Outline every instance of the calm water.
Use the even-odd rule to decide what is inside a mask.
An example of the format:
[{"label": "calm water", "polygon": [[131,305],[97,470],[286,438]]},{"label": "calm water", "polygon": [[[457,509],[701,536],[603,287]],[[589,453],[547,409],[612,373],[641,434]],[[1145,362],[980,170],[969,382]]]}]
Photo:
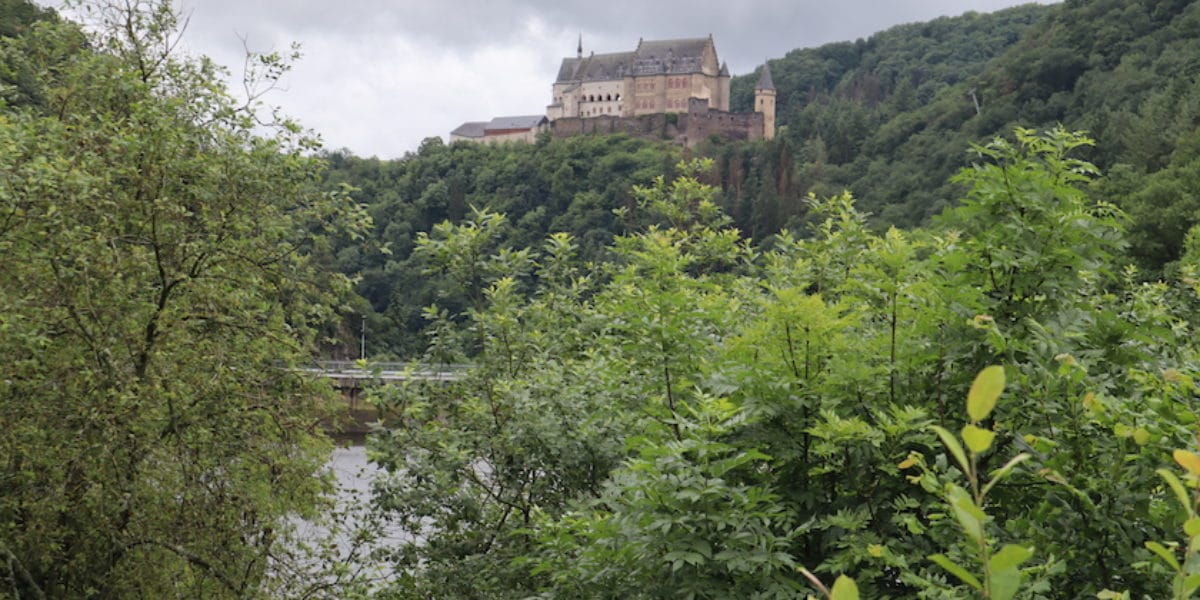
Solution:
[{"label": "calm water", "polygon": [[349,499],[356,495],[363,500],[369,499],[370,480],[382,472],[379,468],[369,463],[364,446],[360,443],[342,447],[334,448],[328,467],[336,476],[340,488],[343,492],[340,497]]}]

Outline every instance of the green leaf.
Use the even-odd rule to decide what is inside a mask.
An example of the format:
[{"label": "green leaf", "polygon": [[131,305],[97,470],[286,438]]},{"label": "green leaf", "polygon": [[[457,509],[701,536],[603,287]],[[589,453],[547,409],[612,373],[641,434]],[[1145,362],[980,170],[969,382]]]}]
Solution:
[{"label": "green leaf", "polygon": [[1183,591],[1183,597],[1188,598],[1200,587],[1200,573],[1196,574],[1193,574],[1185,578],[1182,583]]},{"label": "green leaf", "polygon": [[1195,537],[1200,534],[1200,517],[1192,517],[1186,521],[1183,528],[1186,534],[1190,537]]},{"label": "green leaf", "polygon": [[989,580],[989,600],[1011,600],[1019,589],[1022,577],[1021,573],[1016,568],[997,572],[991,572]]},{"label": "green leaf", "polygon": [[976,505],[974,501],[964,489],[955,485],[951,485],[947,493],[947,500],[964,531],[973,542],[980,543],[984,541],[983,524],[987,517],[983,510]]},{"label": "green leaf", "polygon": [[991,472],[991,478],[982,491],[982,493],[985,497],[994,485],[1005,477],[1019,464],[1032,457],[1027,453],[1020,453],[1011,459],[1001,467]]},{"label": "green leaf", "polygon": [[830,600],[859,600],[859,592],[856,584],[854,580],[844,575],[840,575],[832,586],[830,593]]},{"label": "green leaf", "polygon": [[963,568],[950,560],[949,558],[942,554],[935,554],[927,557],[932,561],[959,579],[959,580],[977,590],[982,591],[983,587],[979,580]]},{"label": "green leaf", "polygon": [[1005,375],[1003,367],[993,365],[982,370],[975,379],[968,394],[967,405],[968,414],[973,422],[981,421],[991,413],[999,397],[1005,386]]},{"label": "green leaf", "polygon": [[1176,449],[1173,453],[1174,459],[1192,475],[1200,475],[1200,455],[1186,450]]},{"label": "green leaf", "polygon": [[1156,471],[1172,490],[1175,495],[1176,499],[1184,509],[1188,512],[1189,516],[1193,515],[1193,509],[1187,493],[1182,483],[1174,473],[1166,469],[1159,468]]},{"label": "green leaf", "polygon": [[931,427],[941,440],[947,449],[956,460],[964,473],[971,473],[970,464],[965,453],[955,437],[950,432],[943,428],[935,425]]},{"label": "green leaf", "polygon": [[967,424],[963,428],[961,432],[962,439],[964,440],[968,449],[973,453],[978,454],[983,452],[990,448],[995,436],[995,432],[977,427],[971,424]]},{"label": "green leaf", "polygon": [[989,568],[993,573],[998,571],[1015,569],[1023,563],[1033,556],[1033,549],[1021,546],[1009,544],[1001,548],[1001,550],[992,556],[989,561]]},{"label": "green leaf", "polygon": [[1145,543],[1145,547],[1160,557],[1169,567],[1178,572],[1181,568],[1179,563],[1173,553],[1158,542],[1149,541]]},{"label": "green leaf", "polygon": [[1133,431],[1132,435],[1133,439],[1138,446],[1143,446],[1149,443],[1151,439],[1151,435],[1148,430],[1142,428],[1138,428]]}]

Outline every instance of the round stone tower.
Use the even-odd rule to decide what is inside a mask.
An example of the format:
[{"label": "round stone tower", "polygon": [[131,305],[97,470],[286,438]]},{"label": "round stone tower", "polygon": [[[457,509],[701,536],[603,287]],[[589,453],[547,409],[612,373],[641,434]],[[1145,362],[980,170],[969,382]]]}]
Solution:
[{"label": "round stone tower", "polygon": [[776,126],[776,89],[773,83],[768,63],[764,62],[760,77],[755,88],[755,112],[763,113],[763,138],[769,140],[774,138]]}]

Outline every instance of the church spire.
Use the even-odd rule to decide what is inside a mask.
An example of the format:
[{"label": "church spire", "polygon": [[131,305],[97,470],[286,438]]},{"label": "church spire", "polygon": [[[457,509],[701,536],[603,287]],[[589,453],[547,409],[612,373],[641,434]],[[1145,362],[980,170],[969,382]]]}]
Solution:
[{"label": "church spire", "polygon": [[579,38],[577,49],[577,58],[582,58],[582,34],[580,31]]}]

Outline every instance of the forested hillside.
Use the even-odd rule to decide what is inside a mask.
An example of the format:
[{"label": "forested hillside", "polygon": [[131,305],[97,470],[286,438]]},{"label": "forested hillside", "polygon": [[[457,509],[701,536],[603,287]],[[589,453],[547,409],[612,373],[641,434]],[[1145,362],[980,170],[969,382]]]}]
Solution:
[{"label": "forested hillside", "polygon": [[[1200,5],[1183,0],[1097,0],[1015,8],[987,15],[969,15],[898,27],[863,40],[794,51],[770,64],[778,90],[783,135],[795,157],[800,189],[826,195],[850,188],[877,225],[916,226],[954,201],[959,191],[947,178],[969,160],[960,148],[1018,126],[1047,127],[1059,122],[1070,129],[1087,130],[1099,141],[1090,159],[1112,176],[1090,193],[1124,207],[1133,219],[1131,256],[1145,268],[1155,270],[1179,257],[1183,234],[1200,214],[1200,204],[1194,192],[1200,179],[1200,86],[1195,78],[1200,70]],[[735,100],[747,107],[755,74],[734,80]]]},{"label": "forested hillside", "polygon": [[620,137],[589,136],[531,145],[490,146],[460,143],[447,146],[434,137],[425,142],[417,154],[398,161],[359,158],[343,153],[327,154],[329,182],[354,186],[353,198],[366,205],[376,225],[369,243],[348,240],[336,256],[335,269],[361,277],[357,288],[365,303],[357,311],[367,316],[367,352],[376,357],[389,354],[406,357],[420,353],[426,341],[419,333],[427,323],[424,309],[435,302],[454,313],[480,300],[463,292],[464,284],[446,276],[425,256],[414,252],[418,240],[443,221],[457,222],[478,210],[487,210],[505,221],[496,237],[459,250],[467,261],[479,260],[501,247],[534,246],[550,232],[567,232],[576,237],[586,260],[603,260],[606,246],[624,227],[624,220],[613,209],[632,209],[632,187],[651,183],[656,176],[671,172],[681,153],[675,146]]}]

